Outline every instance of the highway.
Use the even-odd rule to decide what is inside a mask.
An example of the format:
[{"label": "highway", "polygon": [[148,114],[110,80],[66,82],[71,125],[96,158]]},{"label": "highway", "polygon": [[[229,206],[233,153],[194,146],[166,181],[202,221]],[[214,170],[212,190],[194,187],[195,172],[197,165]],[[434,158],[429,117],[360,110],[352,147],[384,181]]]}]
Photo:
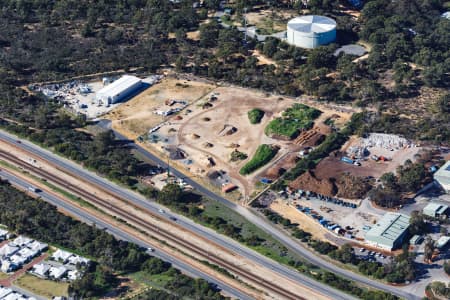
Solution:
[{"label": "highway", "polygon": [[[342,269],[327,261],[315,255],[285,233],[264,219],[255,214],[249,209],[236,204],[210,191],[178,171],[172,168],[171,172],[177,176],[184,178],[186,182],[206,196],[223,204],[237,212],[273,236],[293,251],[302,256],[308,261],[332,272],[353,280],[407,299],[421,299],[420,296],[410,294],[395,287],[375,281],[358,274]],[[168,219],[172,216],[177,218],[177,223],[188,229],[229,249],[243,256],[258,262],[289,278],[303,283],[307,286],[333,299],[350,299],[350,296],[303,275],[290,268],[283,266],[268,258],[238,243],[231,239],[195,223],[187,218],[169,212],[163,215]],[[36,156],[44,159],[78,176],[98,185],[151,211],[156,212],[164,208],[156,203],[148,200],[128,189],[119,186],[107,180],[84,169],[80,166],[47,150],[41,148],[29,142],[22,140],[20,144],[15,141],[19,138],[0,130],[0,139],[13,143]],[[167,168],[167,164],[136,144],[132,144],[140,154]],[[124,139],[121,135],[117,137]]]},{"label": "highway", "polygon": [[[93,225],[99,228],[104,229],[119,239],[134,243],[142,247],[155,249],[155,246],[142,241],[123,231],[111,225],[92,215],[88,214],[84,211],[73,205],[68,204],[67,202],[50,193],[43,191],[42,191],[33,194],[50,203],[62,209],[79,220],[88,224]],[[176,259],[161,251],[155,251],[148,254],[150,254],[172,264],[173,266],[181,271],[194,277],[202,278],[215,285],[227,294],[238,299],[251,300],[252,298],[229,286],[202,272],[183,262]],[[9,181],[13,185],[31,193],[31,192],[27,190],[30,184],[24,180],[2,169],[0,172],[0,177]]]}]

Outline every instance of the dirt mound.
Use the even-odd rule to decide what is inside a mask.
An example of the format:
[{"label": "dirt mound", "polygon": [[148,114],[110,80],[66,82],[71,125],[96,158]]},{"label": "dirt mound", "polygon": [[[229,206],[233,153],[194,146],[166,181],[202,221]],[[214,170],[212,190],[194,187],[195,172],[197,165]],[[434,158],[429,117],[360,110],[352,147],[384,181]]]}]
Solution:
[{"label": "dirt mound", "polygon": [[321,194],[327,196],[334,196],[336,193],[336,188],[334,184],[330,179],[326,179],[322,180],[316,178],[314,174],[310,171],[303,174],[290,183],[289,186],[293,189],[300,189],[310,191]]},{"label": "dirt mound", "polygon": [[227,124],[225,124],[218,134],[220,136],[230,135],[234,134],[238,130],[235,126]]},{"label": "dirt mound", "polygon": [[351,175],[350,173],[344,173],[336,179],[336,183],[338,190],[337,196],[342,198],[353,199],[359,199],[364,198],[370,189],[370,185],[367,180],[361,177]]},{"label": "dirt mound", "polygon": [[325,135],[320,133],[319,130],[313,129],[314,130],[305,131],[301,132],[301,133],[294,141],[295,144],[303,146],[315,146],[319,144],[325,139]]},{"label": "dirt mound", "polygon": [[295,153],[291,153],[286,157],[277,162],[272,166],[265,171],[261,176],[273,180],[277,179],[279,177],[286,172],[286,171],[294,166],[298,160],[297,154]]},{"label": "dirt mound", "polygon": [[239,144],[235,143],[231,143],[225,147],[230,148],[238,148],[241,146]]},{"label": "dirt mound", "polygon": [[214,104],[212,104],[208,102],[206,104],[205,102],[202,106],[202,109],[208,109],[214,106],[212,105]]},{"label": "dirt mound", "polygon": [[269,179],[274,180],[281,176],[286,170],[277,166],[273,167],[271,167],[271,168],[267,170],[264,176],[265,177]]},{"label": "dirt mound", "polygon": [[188,155],[184,151],[179,148],[175,147],[166,147],[165,150],[166,150],[170,153],[169,154],[170,159],[174,160],[178,160],[185,159]]}]

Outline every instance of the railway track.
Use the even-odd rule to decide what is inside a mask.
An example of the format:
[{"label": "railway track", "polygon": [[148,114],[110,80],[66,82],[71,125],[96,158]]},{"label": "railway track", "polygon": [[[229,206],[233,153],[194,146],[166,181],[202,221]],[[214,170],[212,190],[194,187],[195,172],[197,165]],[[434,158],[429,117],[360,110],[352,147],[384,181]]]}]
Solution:
[{"label": "railway track", "polygon": [[[233,273],[238,276],[251,282],[287,299],[299,300],[304,298],[294,293],[275,283],[247,271],[221,259],[218,255],[208,252],[191,242],[173,237],[171,233],[165,229],[152,224],[140,217],[124,211],[109,202],[94,195],[69,182],[51,174],[48,172],[30,164],[0,149],[0,159],[6,160],[27,170],[41,177],[41,178],[54,183],[60,186],[92,203],[106,208],[124,220],[129,220],[140,226],[147,231],[155,233],[175,245],[178,245],[215,264]],[[155,218],[162,219],[158,216],[153,214]],[[128,201],[124,200],[128,203],[136,207]]]}]

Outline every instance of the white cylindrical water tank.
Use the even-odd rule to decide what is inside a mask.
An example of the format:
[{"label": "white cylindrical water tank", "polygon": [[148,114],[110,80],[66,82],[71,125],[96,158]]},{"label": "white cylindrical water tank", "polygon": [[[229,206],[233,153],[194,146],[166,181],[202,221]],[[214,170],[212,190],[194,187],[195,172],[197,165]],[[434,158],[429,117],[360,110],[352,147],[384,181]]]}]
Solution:
[{"label": "white cylindrical water tank", "polygon": [[304,48],[314,48],[334,42],[336,38],[336,22],[332,19],[324,16],[310,15],[297,17],[289,21],[287,25],[287,41],[289,44]]}]

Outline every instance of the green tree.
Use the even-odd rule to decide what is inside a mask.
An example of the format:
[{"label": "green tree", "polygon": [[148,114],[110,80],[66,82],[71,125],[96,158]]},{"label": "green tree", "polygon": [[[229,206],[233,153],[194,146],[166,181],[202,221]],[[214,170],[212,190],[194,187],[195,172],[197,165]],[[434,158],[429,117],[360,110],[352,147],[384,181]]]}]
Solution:
[{"label": "green tree", "polygon": [[219,36],[219,32],[221,27],[217,20],[214,19],[209,22],[201,25],[199,29],[200,34],[200,38],[199,42],[201,47],[210,48],[208,47],[213,47],[217,46],[217,41]]},{"label": "green tree", "polygon": [[161,191],[158,194],[157,200],[161,203],[164,204],[174,204],[179,203],[183,194],[181,187],[177,184],[170,183],[166,185],[165,185]]},{"label": "green tree", "polygon": [[409,231],[411,235],[422,235],[427,232],[427,223],[426,223],[422,213],[418,211],[413,211],[411,214]]},{"label": "green tree", "polygon": [[433,240],[428,236],[425,241],[424,248],[424,261],[429,262],[431,262],[432,257],[435,249],[435,245]]}]

